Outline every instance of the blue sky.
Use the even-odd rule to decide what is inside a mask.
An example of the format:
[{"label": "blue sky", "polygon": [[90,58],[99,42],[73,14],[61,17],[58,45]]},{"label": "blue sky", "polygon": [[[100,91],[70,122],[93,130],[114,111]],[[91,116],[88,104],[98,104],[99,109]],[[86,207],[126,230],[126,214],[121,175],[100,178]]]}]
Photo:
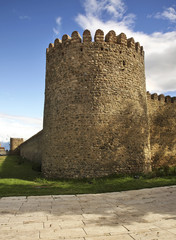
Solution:
[{"label": "blue sky", "polygon": [[42,128],[42,124],[44,100],[45,70],[45,52],[50,42],[54,42],[55,38],[62,38],[62,34],[71,34],[75,29],[82,35],[84,29],[88,28],[93,35],[96,29],[101,28],[106,33],[110,30],[114,29],[118,35],[122,32],[126,33],[127,37],[132,37],[144,46],[145,53],[147,90],[154,92],[176,95],[176,0],[67,0],[0,0],[0,30],[1,34],[0,41],[1,50],[0,57],[0,141],[8,141],[10,136],[28,138],[34,134]]}]

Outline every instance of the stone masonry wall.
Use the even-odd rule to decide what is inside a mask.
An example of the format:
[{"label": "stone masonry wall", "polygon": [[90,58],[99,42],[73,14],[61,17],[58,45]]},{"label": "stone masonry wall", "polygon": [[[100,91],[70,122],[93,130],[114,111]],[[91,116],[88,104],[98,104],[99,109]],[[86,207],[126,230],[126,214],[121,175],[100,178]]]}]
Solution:
[{"label": "stone masonry wall", "polygon": [[19,146],[24,142],[23,138],[10,138],[10,154],[15,154],[19,155],[20,151],[19,150]]},{"label": "stone masonry wall", "polygon": [[148,93],[148,106],[150,122],[150,137],[151,153],[152,167],[156,168],[165,165],[173,166],[176,165],[176,97],[171,98],[170,96],[158,95],[156,93],[152,95]]},{"label": "stone masonry wall", "polygon": [[144,63],[144,52],[139,43],[135,43],[133,38],[127,39],[125,34],[116,35],[114,31],[110,31],[105,37],[103,31],[97,29],[93,43],[89,30],[85,30],[83,34],[83,42],[78,32],[73,32],[71,37],[64,35],[62,40],[56,39],[54,44],[50,44],[47,50],[46,69],[46,82],[45,97],[42,162],[42,170],[45,176],[54,178],[65,177],[69,178],[86,177],[97,177],[117,173],[141,172],[150,169],[150,152],[149,127],[147,109]]},{"label": "stone masonry wall", "polygon": [[151,167],[156,168],[165,165],[176,166],[176,97],[172,97],[168,96],[146,93],[144,61],[144,54],[143,47],[140,47],[139,43],[135,43],[133,38],[127,39],[124,33],[117,36],[114,31],[110,31],[105,37],[103,31],[97,30],[93,42],[89,31],[85,30],[83,34],[83,41],[77,31],[73,32],[71,37],[64,35],[62,40],[56,39],[54,44],[50,44],[47,50],[46,69],[46,82],[45,97],[44,120],[44,129],[23,143],[23,138],[10,138],[11,154],[19,154],[24,157],[33,162],[42,163],[42,171],[46,177],[55,178],[67,178],[98,177],[118,173],[134,173],[138,172],[149,171]]},{"label": "stone masonry wall", "polygon": [[6,151],[4,147],[1,147],[1,142],[0,145],[0,155],[6,155]]},{"label": "stone masonry wall", "polygon": [[40,164],[42,160],[42,149],[43,141],[42,139],[43,131],[41,131],[26,141],[22,144],[20,146],[20,156],[21,156],[31,161],[31,162],[38,163]]}]

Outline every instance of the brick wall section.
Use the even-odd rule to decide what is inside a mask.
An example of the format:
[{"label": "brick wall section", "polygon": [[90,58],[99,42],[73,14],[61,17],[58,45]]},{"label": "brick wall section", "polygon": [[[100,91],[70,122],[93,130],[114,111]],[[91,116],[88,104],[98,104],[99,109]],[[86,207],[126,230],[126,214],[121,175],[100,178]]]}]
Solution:
[{"label": "brick wall section", "polygon": [[114,31],[110,31],[104,39],[104,34],[101,30],[97,30],[95,35],[94,42],[92,42],[90,33],[87,29],[83,34],[83,42],[78,32],[73,32],[71,37],[64,35],[62,40],[56,39],[54,44],[50,44],[47,50],[46,69],[46,79],[43,142],[42,169],[45,176],[54,178],[63,177],[71,178],[84,177],[97,177],[117,173],[139,172],[150,169],[150,155],[149,128],[147,108],[144,66],[144,52],[139,43],[135,43],[133,38],[127,39],[124,33],[117,36]]},{"label": "brick wall section", "polygon": [[20,146],[20,155],[25,158],[35,163],[41,163],[42,159],[42,143],[43,145],[42,135],[43,131],[41,131],[26,141],[22,144]]},{"label": "brick wall section", "polygon": [[153,94],[152,95],[148,93],[148,105],[150,121],[150,136],[151,152],[152,166],[155,167],[159,167],[165,165],[169,165],[171,166],[176,165],[176,99],[175,97],[171,98],[172,97],[168,96]]}]

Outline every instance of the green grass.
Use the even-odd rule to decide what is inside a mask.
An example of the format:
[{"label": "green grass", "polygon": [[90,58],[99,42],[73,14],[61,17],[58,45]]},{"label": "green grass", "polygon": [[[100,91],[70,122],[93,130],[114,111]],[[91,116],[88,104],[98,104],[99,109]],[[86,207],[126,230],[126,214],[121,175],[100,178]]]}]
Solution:
[{"label": "green grass", "polygon": [[156,187],[172,185],[176,185],[176,172],[175,168],[170,170],[168,168],[164,169],[157,169],[154,173],[147,176],[139,176],[137,179],[131,176],[125,177],[114,176],[101,178],[97,179],[67,180],[47,180],[42,177],[40,172],[33,170],[33,165],[29,162],[17,156],[0,156],[0,197],[7,196],[49,195],[70,194],[97,193],[122,191],[138,189]]}]

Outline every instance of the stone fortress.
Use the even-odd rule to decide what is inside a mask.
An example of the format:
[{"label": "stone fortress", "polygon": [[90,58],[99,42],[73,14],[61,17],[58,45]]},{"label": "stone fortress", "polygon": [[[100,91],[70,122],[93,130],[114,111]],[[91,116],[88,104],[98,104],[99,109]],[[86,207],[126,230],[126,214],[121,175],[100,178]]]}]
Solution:
[{"label": "stone fortress", "polygon": [[0,144],[0,157],[2,155],[6,155],[6,151],[4,147],[1,146],[1,142]]},{"label": "stone fortress", "polygon": [[168,96],[146,93],[144,57],[143,47],[132,38],[127,39],[126,35],[123,33],[117,36],[115,32],[111,31],[104,37],[104,32],[100,29],[96,31],[93,43],[90,31],[85,29],[82,39],[78,32],[74,31],[71,36],[63,35],[62,40],[56,39],[54,44],[49,44],[46,53],[46,72],[44,118],[43,123],[43,130],[22,144],[18,139],[10,139],[16,147],[11,148],[12,153],[18,147],[21,156],[26,158],[32,161],[41,163],[44,176],[51,178],[80,178],[99,177],[119,173],[135,173],[151,171],[152,167],[158,167],[164,165],[176,165],[176,97],[172,97]]}]

